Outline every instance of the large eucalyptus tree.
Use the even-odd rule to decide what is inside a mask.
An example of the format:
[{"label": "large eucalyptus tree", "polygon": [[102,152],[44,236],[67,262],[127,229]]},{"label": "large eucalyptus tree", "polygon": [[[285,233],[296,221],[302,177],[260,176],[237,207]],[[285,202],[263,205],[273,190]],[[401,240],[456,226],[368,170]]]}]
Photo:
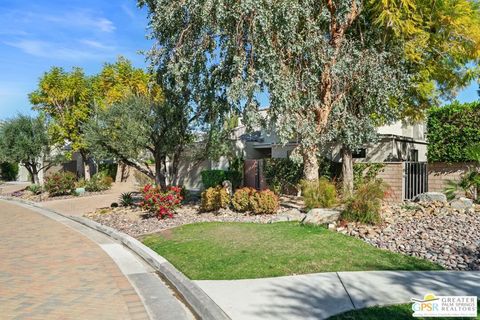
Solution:
[{"label": "large eucalyptus tree", "polygon": [[[439,92],[449,94],[477,74],[466,66],[480,56],[479,5],[470,0],[448,0],[433,2],[425,0],[373,1],[351,0],[239,0],[190,0],[180,1],[158,0],[138,0],[138,5],[148,7],[150,35],[157,42],[148,55],[153,67],[177,79],[177,85],[187,80],[194,89],[197,104],[203,98],[201,93],[213,86],[229,103],[220,106],[242,110],[248,123],[255,123],[258,118],[258,93],[268,92],[270,103],[270,117],[282,142],[294,139],[299,140],[304,164],[305,179],[318,179],[317,154],[322,137],[326,135],[330,115],[335,108],[345,108],[353,81],[345,81],[351,59],[349,48],[363,39],[370,30],[379,30],[371,35],[378,39],[379,52],[387,51],[392,54],[391,47],[400,47],[399,56],[407,60],[407,69],[413,79],[409,88],[410,103],[414,110],[418,106],[426,107],[438,101]],[[361,112],[363,121],[369,112]]]},{"label": "large eucalyptus tree", "polygon": [[151,38],[158,40],[148,56],[154,67],[176,78],[178,84],[188,78],[198,97],[203,98],[201,93],[214,86],[218,94],[223,92],[229,103],[222,106],[244,111],[248,123],[255,123],[259,103],[255,98],[258,93],[268,91],[270,99],[270,120],[275,123],[280,138],[284,141],[299,139],[305,166],[304,174],[307,179],[318,179],[317,155],[319,136],[325,133],[329,115],[335,104],[343,96],[343,85],[337,81],[338,67],[347,32],[360,13],[360,2],[355,0],[293,1],[258,1],[254,0],[238,1],[198,1],[138,0],[139,5],[149,7]]}]

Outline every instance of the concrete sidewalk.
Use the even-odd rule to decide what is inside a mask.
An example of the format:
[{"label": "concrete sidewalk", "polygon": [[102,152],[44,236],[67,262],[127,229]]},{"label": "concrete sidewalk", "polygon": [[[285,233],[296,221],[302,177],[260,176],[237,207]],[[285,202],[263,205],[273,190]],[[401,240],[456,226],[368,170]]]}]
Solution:
[{"label": "concrete sidewalk", "polygon": [[99,208],[110,207],[111,203],[116,202],[118,203],[122,193],[127,192],[138,191],[139,188],[130,183],[114,183],[111,188],[102,194],[58,200],[50,200],[38,203],[41,206],[53,210],[62,214],[81,217],[86,213],[94,211]]},{"label": "concrete sidewalk", "polygon": [[353,309],[358,309],[370,306],[408,303],[411,298],[422,298],[427,293],[433,293],[437,295],[471,295],[480,296],[480,272],[452,272],[448,271],[430,272],[417,272],[374,271],[370,272],[349,272],[325,273],[261,279],[221,281],[195,281],[233,320],[302,319],[325,319],[333,315]]}]

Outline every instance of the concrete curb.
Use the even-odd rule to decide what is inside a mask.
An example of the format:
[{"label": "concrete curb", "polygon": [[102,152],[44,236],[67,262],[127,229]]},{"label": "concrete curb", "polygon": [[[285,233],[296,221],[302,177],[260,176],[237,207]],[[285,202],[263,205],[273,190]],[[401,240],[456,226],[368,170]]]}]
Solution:
[{"label": "concrete curb", "polygon": [[24,204],[47,211],[51,213],[76,222],[106,235],[120,242],[143,259],[156,270],[157,270],[161,277],[171,285],[184,300],[199,319],[226,320],[230,319],[224,311],[196,284],[189,279],[169,262],[154,251],[144,245],[139,241],[128,235],[115,230],[115,229],[102,225],[94,221],[84,218],[68,216],[40,206],[33,202],[10,197],[0,196],[0,199]]}]

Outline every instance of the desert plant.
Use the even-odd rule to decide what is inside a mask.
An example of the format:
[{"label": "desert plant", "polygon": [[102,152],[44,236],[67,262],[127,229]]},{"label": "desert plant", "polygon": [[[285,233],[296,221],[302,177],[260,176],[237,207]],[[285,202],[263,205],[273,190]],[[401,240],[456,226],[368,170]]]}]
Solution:
[{"label": "desert plant", "polygon": [[155,213],[158,219],[162,219],[168,217],[172,219],[176,209],[180,206],[182,198],[181,193],[181,188],[177,187],[170,186],[163,190],[159,187],[148,184],[144,187],[142,191],[143,199],[141,203],[142,208],[151,212]]},{"label": "desert plant", "polygon": [[222,208],[224,209],[229,207],[231,201],[230,196],[225,188],[219,186],[217,187],[213,187],[209,188],[202,192],[201,197],[201,207],[200,205],[201,210],[206,212],[218,210]]},{"label": "desert plant", "polygon": [[235,192],[232,198],[232,202],[233,208],[237,211],[241,212],[252,211],[251,198],[257,191],[255,189],[247,187],[243,187],[245,188],[237,189]]},{"label": "desert plant", "polygon": [[33,184],[27,187],[28,192],[29,191],[36,195],[38,195],[42,193],[43,189],[41,185]]},{"label": "desert plant", "polygon": [[379,180],[374,180],[358,187],[352,196],[345,201],[345,208],[341,215],[341,219],[349,221],[354,221],[367,224],[377,224],[381,222],[380,210],[382,202],[385,196],[387,188],[386,184]]},{"label": "desert plant", "polygon": [[334,206],[337,202],[337,193],[335,185],[327,179],[322,177],[317,181],[310,181],[304,180],[301,182],[302,190],[302,195],[304,199],[305,205],[307,209],[318,208],[329,208]]},{"label": "desert plant", "polygon": [[377,179],[378,174],[383,171],[385,167],[385,163],[359,163],[353,163],[354,179],[354,187],[356,187],[372,181],[373,180]]},{"label": "desert plant", "polygon": [[279,207],[279,200],[277,195],[273,191],[269,190],[264,190],[257,192],[253,193],[250,200],[251,210],[254,214],[275,214]]},{"label": "desert plant", "polygon": [[70,172],[57,172],[45,178],[45,186],[44,184],[45,189],[49,194],[51,196],[59,196],[63,195],[72,194],[75,189],[76,176]]},{"label": "desert plant", "polygon": [[96,174],[90,179],[90,180],[85,183],[85,190],[90,192],[94,192],[103,191],[110,189],[113,182],[113,179],[105,172],[100,172]]},{"label": "desert plant", "polygon": [[132,206],[134,203],[135,202],[133,197],[133,193],[131,192],[125,192],[127,193],[122,193],[119,200],[120,200],[120,205],[124,206],[125,207]]},{"label": "desert plant", "polygon": [[458,181],[451,180],[447,182],[447,186],[445,187],[444,191],[448,199],[451,200],[455,197],[457,193],[461,190],[465,193],[465,196],[477,202],[480,201],[480,144],[474,144],[467,148],[466,153],[469,160],[475,162],[475,165],[469,168],[469,170],[462,175]]}]

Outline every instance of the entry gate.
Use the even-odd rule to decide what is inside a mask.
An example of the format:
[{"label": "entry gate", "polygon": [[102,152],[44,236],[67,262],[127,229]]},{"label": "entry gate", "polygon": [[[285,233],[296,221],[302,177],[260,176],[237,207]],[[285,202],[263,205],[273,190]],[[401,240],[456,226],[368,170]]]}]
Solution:
[{"label": "entry gate", "polygon": [[404,200],[411,200],[415,198],[419,194],[424,193],[428,191],[428,170],[426,162],[404,162]]}]

